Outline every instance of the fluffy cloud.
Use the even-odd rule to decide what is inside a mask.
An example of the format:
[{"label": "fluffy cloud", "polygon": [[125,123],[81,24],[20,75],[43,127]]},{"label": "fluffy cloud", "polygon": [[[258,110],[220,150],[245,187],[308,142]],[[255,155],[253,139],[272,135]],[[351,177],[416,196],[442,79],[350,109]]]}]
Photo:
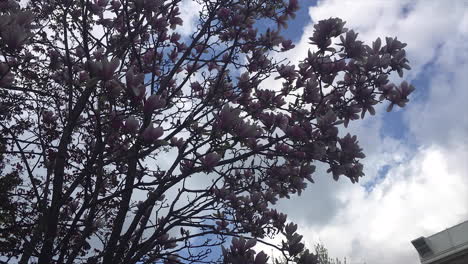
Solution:
[{"label": "fluffy cloud", "polygon": [[[309,11],[313,21],[338,16],[347,21],[347,26],[360,33],[359,38],[369,43],[377,37],[396,36],[408,44],[407,52],[413,69],[407,78],[414,80],[418,89],[409,107],[401,112],[405,127],[400,123],[389,124],[405,130],[405,138],[393,138],[383,130],[389,120],[387,115],[380,109],[381,114],[350,125],[349,132],[358,136],[367,156],[364,161],[366,176],[360,185],[353,185],[344,179],[336,183],[322,169],[315,176],[316,184],[310,186],[301,196],[280,203],[278,207],[289,214],[292,220],[298,223],[311,248],[318,239],[326,244],[332,256],[351,257],[352,263],[418,263],[417,253],[410,244],[411,240],[422,235],[429,235],[468,218],[468,169],[466,163],[468,159],[468,116],[460,114],[468,94],[466,87],[468,67],[468,49],[465,44],[468,39],[468,13],[462,1],[455,1],[449,5],[437,0],[431,1],[398,0],[390,1],[347,1],[327,0],[320,2]],[[186,37],[194,32],[199,7],[194,1],[184,0],[180,8],[185,25],[177,30]],[[303,29],[305,33],[295,49],[284,55],[296,63],[306,56],[313,28],[312,24]],[[203,186],[207,179],[194,178],[190,180],[192,187]],[[165,155],[162,163],[170,163],[174,155]],[[269,79],[264,85],[269,87],[278,83]],[[169,197],[176,196],[175,188]],[[267,254],[272,251],[265,248]]]},{"label": "fluffy cloud", "polygon": [[184,37],[188,36],[194,32],[195,32],[197,23],[197,19],[199,18],[199,12],[201,11],[202,7],[198,2],[191,0],[183,0],[181,4],[179,5],[180,11],[180,16],[183,20],[183,25],[180,27],[178,27],[177,32],[179,32]]},{"label": "fluffy cloud", "polygon": [[468,154],[467,148],[454,150],[450,154],[441,149],[436,148],[420,149],[417,155],[408,162],[392,168],[385,179],[375,187],[371,193],[366,192],[362,187],[355,185],[348,188],[341,188],[335,195],[338,201],[343,205],[329,222],[321,226],[311,225],[303,219],[299,224],[304,227],[303,232],[306,237],[311,238],[310,243],[319,239],[328,247],[333,255],[340,256],[350,256],[353,263],[417,263],[417,255],[415,250],[411,248],[409,241],[422,235],[429,235],[457,223],[460,219],[467,218],[466,201],[468,201],[468,169],[460,158]]},{"label": "fluffy cloud", "polygon": [[[369,42],[378,37],[395,36],[408,43],[407,52],[413,69],[408,76],[416,85],[418,89],[408,107],[401,112],[402,121],[396,122],[384,114],[357,123],[348,130],[358,136],[367,156],[365,162],[367,175],[362,185],[352,185],[345,180],[336,183],[323,173],[317,173],[316,184],[309,187],[303,195],[281,203],[278,207],[288,212],[292,220],[298,222],[311,247],[319,238],[329,248],[332,255],[351,257],[353,263],[418,263],[417,253],[410,244],[411,240],[422,235],[426,236],[468,219],[468,168],[466,162],[468,158],[468,116],[463,114],[466,108],[468,72],[468,49],[465,44],[468,39],[468,9],[465,1],[454,1],[449,5],[441,1],[404,0],[386,1],[350,1],[326,0],[309,9],[313,21],[337,16],[347,21],[347,26],[360,33],[359,39]],[[308,38],[312,35],[313,25],[305,27],[303,38],[288,55],[294,62],[304,57],[309,47]],[[394,126],[404,131],[404,138],[395,138],[386,134],[383,129],[386,122],[394,122],[385,126]]]}]

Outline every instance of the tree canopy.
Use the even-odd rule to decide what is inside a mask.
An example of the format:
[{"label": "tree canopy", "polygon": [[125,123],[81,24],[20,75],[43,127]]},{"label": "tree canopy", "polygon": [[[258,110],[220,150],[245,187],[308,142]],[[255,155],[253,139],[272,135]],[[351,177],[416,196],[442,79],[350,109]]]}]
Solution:
[{"label": "tree canopy", "polygon": [[[38,264],[63,263],[268,263],[268,255],[254,250],[255,243],[262,243],[282,252],[287,261],[304,264],[317,263],[317,256],[306,250],[296,226],[274,207],[277,200],[301,193],[313,179],[316,164],[325,164],[335,181],[344,176],[355,184],[364,174],[360,160],[365,157],[356,137],[344,132],[349,122],[374,114],[379,103],[387,103],[389,112],[395,105],[403,108],[414,88],[405,81],[398,85],[389,82],[389,74],[409,69],[404,49],[406,45],[395,38],[376,39],[370,46],[357,39],[357,32],[345,28],[345,22],[338,18],[322,20],[315,24],[309,51],[298,65],[279,59],[278,54],[294,48],[292,41],[282,37],[282,31],[299,8],[297,0],[193,0],[201,7],[192,34],[180,34],[182,0],[31,0],[21,5],[14,0],[1,0],[0,8],[0,261]],[[272,244],[267,238],[284,237],[281,245]],[[277,79],[277,85],[267,87],[264,80]],[[224,245],[221,255],[213,256],[214,251]]]}]

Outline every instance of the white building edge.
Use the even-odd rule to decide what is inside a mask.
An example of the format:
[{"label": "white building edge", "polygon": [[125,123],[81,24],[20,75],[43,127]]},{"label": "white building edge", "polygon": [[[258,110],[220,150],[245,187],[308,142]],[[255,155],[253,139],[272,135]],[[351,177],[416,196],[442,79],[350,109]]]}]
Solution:
[{"label": "white building edge", "polygon": [[422,264],[468,264],[468,220],[464,222],[437,233],[427,237],[420,237],[411,241],[411,242],[419,254],[420,258]]}]

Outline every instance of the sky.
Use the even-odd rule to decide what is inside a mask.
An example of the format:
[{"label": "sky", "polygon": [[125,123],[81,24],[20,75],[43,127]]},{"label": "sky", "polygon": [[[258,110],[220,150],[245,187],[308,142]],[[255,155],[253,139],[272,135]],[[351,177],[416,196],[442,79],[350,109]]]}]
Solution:
[{"label": "sky", "polygon": [[[468,84],[468,0],[299,0],[301,6],[296,19],[290,22],[284,35],[294,41],[296,48],[281,56],[290,59],[293,64],[306,57],[310,45],[308,38],[312,36],[314,23],[332,17],[340,17],[347,22],[346,27],[359,33],[359,39],[369,43],[379,37],[395,37],[408,44],[406,51],[412,70],[403,77],[416,87],[407,107],[389,113],[385,113],[385,105],[381,105],[377,115],[353,123],[341,133],[349,133],[357,135],[367,157],[363,160],[366,175],[359,184],[352,184],[345,179],[336,182],[320,167],[314,177],[315,183],[308,186],[300,197],[296,196],[289,200],[283,200],[277,205],[279,210],[287,213],[291,221],[296,222],[307,246],[311,249],[318,242],[323,243],[328,249],[331,256],[348,259],[349,264],[366,264],[420,263],[417,254],[410,241],[421,236],[428,236],[468,219]],[[194,0],[183,0],[180,6],[184,24],[179,30],[183,37],[189,37],[196,29],[196,21],[200,8]],[[403,81],[396,76],[392,76],[391,80],[397,83]],[[268,80],[264,85],[275,85],[274,81]],[[264,249],[267,254],[272,250]]]},{"label": "sky", "polygon": [[[403,77],[417,88],[406,108],[387,114],[382,107],[376,116],[352,124],[346,132],[357,135],[367,157],[364,161],[366,176],[360,184],[352,184],[345,180],[335,182],[321,170],[315,176],[316,183],[309,186],[302,196],[280,202],[279,208],[288,213],[291,220],[296,222],[309,247],[320,241],[328,248],[332,256],[351,259],[351,263],[419,263],[418,256],[410,241],[421,236],[427,236],[464,221],[468,219],[468,107],[466,102],[468,98],[468,1],[462,0],[443,1],[437,0],[360,0],[331,0],[315,1],[301,0],[302,8],[286,35],[295,41],[297,47],[286,56],[296,62],[306,55],[309,48],[308,39],[312,34],[314,22],[331,17],[340,17],[347,22],[346,27],[360,33],[358,38],[368,43],[379,37],[395,37],[408,44],[406,50],[412,69]],[[396,76],[391,79],[398,83],[403,81]]]},{"label": "sky", "polygon": [[[409,241],[422,236],[428,236],[468,219],[468,0],[299,0],[301,7],[295,20],[291,21],[284,35],[295,42],[296,48],[282,55],[295,63],[305,57],[310,46],[308,38],[312,36],[314,22],[331,17],[339,17],[347,22],[346,27],[359,33],[359,39],[369,43],[379,37],[395,37],[408,44],[406,51],[412,70],[405,75],[403,79],[410,81],[416,88],[407,107],[389,113],[385,113],[385,105],[381,106],[376,116],[355,122],[342,132],[357,135],[367,157],[363,161],[366,175],[359,184],[352,184],[345,179],[335,182],[330,175],[319,168],[314,177],[315,183],[310,185],[301,195],[279,202],[278,208],[289,215],[289,220],[297,223],[308,247],[312,248],[319,241],[327,247],[331,256],[348,259],[350,264],[368,264],[419,263],[418,254]],[[185,22],[179,33],[186,37],[195,30],[196,18],[200,9],[194,0],[183,0],[180,9]],[[403,80],[393,75],[392,80],[398,83]]]},{"label": "sky", "polygon": [[[370,264],[419,263],[418,256],[410,241],[421,236],[428,236],[468,219],[468,108],[466,103],[468,96],[468,0],[325,0],[319,1],[299,0],[302,7],[284,34],[296,43],[296,48],[283,55],[296,63],[306,56],[310,46],[308,38],[312,36],[313,26],[317,21],[331,17],[340,17],[347,22],[346,27],[359,33],[359,39],[369,43],[379,37],[395,37],[408,44],[406,50],[412,69],[402,78],[411,82],[417,89],[411,97],[407,107],[389,113],[385,112],[385,105],[381,106],[376,116],[352,123],[344,132],[357,135],[367,157],[364,161],[366,175],[359,184],[351,184],[348,180],[333,181],[331,176],[320,170],[314,175],[315,184],[309,186],[301,196],[279,202],[278,208],[289,214],[289,219],[297,223],[309,249],[317,242],[323,243],[334,257],[347,258],[351,264],[364,263]],[[189,0],[185,0],[181,6],[186,23],[183,29],[187,35],[191,32],[194,4]],[[392,76],[391,80],[399,84],[402,80],[398,76]]]}]

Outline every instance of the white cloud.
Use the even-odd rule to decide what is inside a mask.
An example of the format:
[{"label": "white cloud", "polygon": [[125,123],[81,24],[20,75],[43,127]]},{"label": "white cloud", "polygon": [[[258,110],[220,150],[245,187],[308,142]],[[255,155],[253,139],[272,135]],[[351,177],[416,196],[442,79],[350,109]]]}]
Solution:
[{"label": "white cloud", "polygon": [[[439,54],[430,70],[432,75],[429,82],[429,88],[421,87],[427,95],[427,100],[419,104],[411,105],[406,116],[411,132],[416,135],[416,140],[422,144],[426,144],[430,142],[443,145],[450,144],[458,145],[462,144],[467,145],[468,125],[468,117],[466,114],[466,101],[468,98],[467,78],[468,66],[468,47],[465,45],[468,40],[468,32],[460,30],[444,43],[440,48]],[[464,16],[465,24],[468,16],[468,10]]]},{"label": "white cloud", "polygon": [[176,31],[185,37],[188,36],[194,32],[195,32],[199,16],[199,12],[202,10],[202,6],[198,3],[196,1],[190,0],[183,0],[180,4],[179,6],[181,15],[180,15],[183,20],[183,25],[178,27]]},{"label": "white cloud", "polygon": [[[316,184],[310,186],[302,196],[281,203],[279,207],[288,212],[293,221],[297,221],[310,246],[319,239],[330,249],[331,255],[352,257],[352,263],[418,263],[417,253],[410,243],[413,238],[431,234],[468,219],[468,134],[468,117],[466,113],[468,58],[468,49],[466,45],[468,38],[468,10],[466,1],[453,1],[449,4],[442,1],[403,0],[387,1],[368,1],[326,0],[311,8],[309,13],[314,21],[337,16],[347,21],[347,27],[357,30],[360,39],[369,42],[378,37],[395,36],[408,43],[407,52],[413,69],[406,78],[417,79],[423,76],[427,78],[418,89],[407,109],[402,112],[403,118],[409,130],[404,140],[387,137],[381,127],[387,121],[384,114],[358,122],[350,126],[350,132],[357,134],[367,156],[365,163],[367,175],[363,182],[373,182],[384,165],[391,165],[385,178],[378,181],[370,193],[361,185],[353,185],[344,180],[336,183],[323,173],[317,173]],[[310,46],[307,42],[313,31],[313,25],[308,25],[298,47],[286,55],[295,62],[304,57]],[[420,146],[416,150],[409,145]]]},{"label": "white cloud", "polygon": [[344,257],[351,257],[352,263],[364,262],[371,263],[416,263],[417,257],[416,251],[411,246],[410,241],[422,235],[429,235],[457,223],[462,219],[468,217],[468,211],[465,204],[468,199],[468,169],[460,157],[467,157],[468,148],[453,150],[451,154],[445,150],[436,148],[422,149],[410,162],[403,164],[392,169],[384,181],[378,185],[371,193],[367,193],[362,186],[357,185],[341,188],[336,194],[341,203],[346,204],[334,217],[331,221],[321,226],[308,227],[308,223],[300,222],[303,234],[308,238],[312,238],[309,242],[319,239],[328,247],[332,255]]},{"label": "white cloud", "polygon": [[[319,2],[318,6],[309,10],[314,21],[334,16],[340,17],[347,21],[347,27],[356,29],[361,39],[369,42],[378,37],[395,36],[408,44],[407,50],[413,70],[408,77],[412,80],[423,72],[428,76],[428,87],[418,87],[418,94],[424,94],[424,100],[416,98],[403,113],[404,119],[408,124],[411,139],[421,147],[414,151],[401,139],[396,139],[382,134],[385,113],[350,125],[349,132],[357,135],[368,157],[363,161],[366,167],[364,183],[374,183],[383,166],[391,166],[384,179],[376,182],[371,193],[362,185],[352,185],[345,178],[336,183],[322,170],[315,175],[316,184],[310,186],[303,195],[280,203],[278,208],[289,213],[292,220],[300,223],[300,230],[305,236],[310,248],[319,238],[328,247],[332,256],[353,258],[351,263],[418,263],[417,254],[410,244],[411,240],[422,235],[428,235],[468,218],[468,169],[466,163],[468,156],[467,128],[468,116],[459,115],[468,96],[466,86],[468,67],[468,51],[465,44],[468,33],[468,13],[463,6],[463,1],[454,1],[451,5],[438,1],[397,0],[393,1],[348,1],[328,0]],[[200,8],[194,1],[184,0],[180,6],[184,25],[177,30],[186,37],[193,33]],[[296,49],[283,55],[296,63],[306,55],[313,26],[309,25]],[[191,179],[191,184],[206,185],[206,179]],[[270,87],[279,82],[270,80],[263,86]],[[165,162],[171,162],[173,155],[167,155]],[[428,75],[427,68],[429,63],[431,71]]]}]

